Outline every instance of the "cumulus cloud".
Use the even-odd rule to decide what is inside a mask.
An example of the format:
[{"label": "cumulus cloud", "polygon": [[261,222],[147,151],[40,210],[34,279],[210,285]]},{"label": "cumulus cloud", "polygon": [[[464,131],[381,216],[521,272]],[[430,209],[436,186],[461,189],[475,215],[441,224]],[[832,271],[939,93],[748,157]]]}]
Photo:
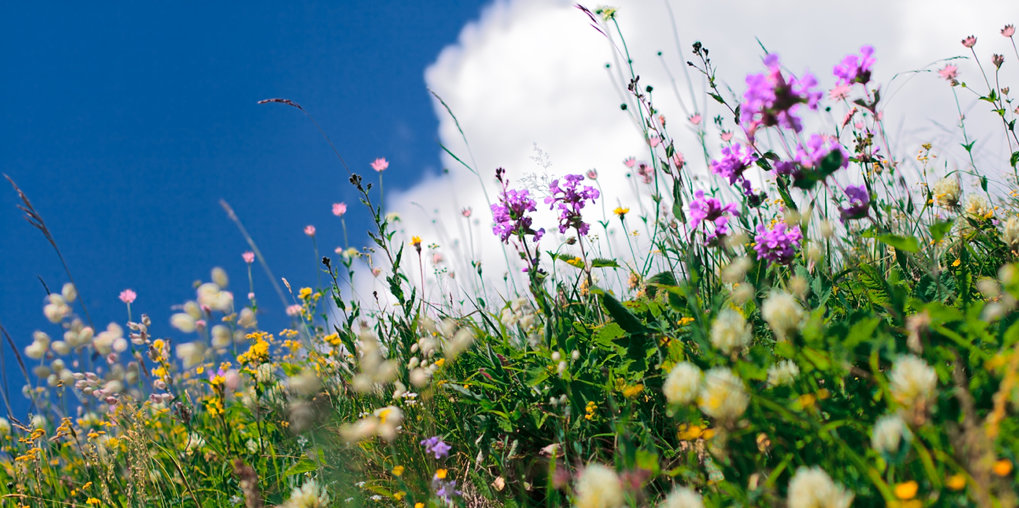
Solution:
[{"label": "cumulus cloud", "polygon": [[[637,218],[630,218],[625,233],[611,212],[617,205],[651,211],[648,189],[631,178],[621,161],[630,156],[647,159],[650,155],[625,86],[629,75],[621,40],[613,33],[611,41],[592,27],[586,16],[569,2],[542,0],[498,1],[485,9],[479,20],[465,26],[457,43],[444,49],[424,76],[429,87],[452,109],[455,119],[436,101],[440,142],[468,166],[443,153],[447,174],[430,176],[408,190],[387,196],[387,206],[400,214],[403,233],[424,239],[423,271],[429,297],[462,291],[506,296],[524,264],[492,234],[490,204],[498,194],[493,171],[502,166],[516,186],[535,188],[540,197],[544,182],[565,174],[596,169],[604,197],[591,212],[592,221],[607,220],[609,232],[597,224],[591,230],[603,239],[598,248],[632,263],[623,235],[638,243],[650,232]],[[994,15],[1008,10],[1011,0],[982,1],[980,9],[966,2],[920,1],[797,2],[788,0],[767,2],[620,2],[617,19],[641,86],[653,85],[656,106],[666,117],[679,150],[686,154],[690,175],[707,175],[706,160],[687,117],[698,112],[706,122],[725,111],[703,93],[705,78],[685,65],[695,39],[708,47],[720,81],[741,97],[745,73],[762,71],[763,48],[781,55],[783,67],[794,73],[813,72],[826,90],[835,84],[830,70],[841,58],[868,43],[876,48],[875,82],[881,83],[890,146],[897,158],[909,157],[926,141],[942,149],[935,170],[942,173],[969,165],[959,146],[958,114],[950,87],[936,73],[947,58],[970,54],[958,41],[971,32],[979,37],[978,54],[988,60],[992,52],[1010,54],[1011,48],[998,32],[1005,23],[1019,21]],[[978,140],[977,165],[1001,180],[1008,169],[1000,162],[1008,147],[985,103],[976,104],[974,94],[958,89],[969,136]],[[980,91],[985,87],[972,60],[957,60],[962,79]],[[814,124],[822,128],[840,120],[846,109],[837,104],[830,115],[818,114]],[[707,146],[713,157],[720,147],[717,130],[708,129]],[[543,249],[557,250],[564,240],[555,232],[542,241]],[[555,218],[546,211],[535,220],[554,232]],[[411,252],[408,264],[419,280],[418,261]],[[725,113],[726,128],[733,128],[729,113]]]}]

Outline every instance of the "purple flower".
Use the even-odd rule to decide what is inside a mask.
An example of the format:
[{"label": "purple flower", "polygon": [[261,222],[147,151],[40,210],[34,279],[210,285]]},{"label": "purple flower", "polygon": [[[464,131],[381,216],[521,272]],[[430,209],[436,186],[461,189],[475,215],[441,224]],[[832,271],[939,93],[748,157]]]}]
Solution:
[{"label": "purple flower", "polygon": [[434,475],[432,481],[432,487],[436,496],[437,496],[447,503],[453,503],[453,497],[462,495],[462,491],[456,490],[456,481],[451,479],[439,478],[439,475]]},{"label": "purple flower", "polygon": [[803,237],[799,227],[788,228],[785,222],[779,221],[771,229],[767,229],[762,225],[758,225],[755,240],[755,249],[757,253],[758,259],[763,259],[773,263],[786,264],[792,261],[796,253],[796,248]]},{"label": "purple flower", "polygon": [[544,228],[535,231],[532,227],[532,218],[527,216],[528,212],[536,212],[536,202],[530,198],[528,190],[519,190],[507,189],[506,184],[502,177],[505,170],[499,168],[496,172],[497,177],[503,186],[498,202],[491,205],[494,221],[493,232],[500,237],[503,242],[508,242],[509,238],[513,236],[523,237],[524,235],[531,234],[535,242],[539,241],[544,233]]},{"label": "purple flower", "polygon": [[722,205],[720,200],[705,196],[703,190],[696,190],[695,195],[695,200],[691,202],[689,209],[691,220],[691,229],[695,229],[703,222],[711,223],[715,227],[709,232],[705,226],[706,244],[710,243],[720,237],[729,233],[728,223],[729,218],[726,214],[739,215],[738,206],[734,203]]},{"label": "purple flower", "polygon": [[865,218],[868,212],[870,200],[870,195],[865,184],[858,186],[846,186],[845,192],[850,206],[845,208],[840,207],[840,212],[842,221]]},{"label": "purple flower", "polygon": [[731,184],[741,183],[745,194],[749,196],[753,193],[751,187],[750,182],[744,178],[743,172],[759,159],[751,150],[744,147],[738,143],[734,143],[731,147],[727,146],[722,149],[722,156],[720,159],[711,161],[711,169],[714,173],[727,179]]},{"label": "purple flower", "polygon": [[866,45],[860,48],[860,55],[847,55],[834,69],[833,73],[838,78],[837,83],[840,85],[850,85],[856,83],[860,83],[865,84],[869,82],[871,73],[871,67],[875,61],[873,57],[874,49],[872,46]]},{"label": "purple flower", "polygon": [[811,73],[805,73],[801,79],[794,76],[787,77],[782,74],[777,55],[770,54],[765,57],[764,63],[768,67],[769,73],[748,75],[746,79],[747,88],[740,109],[740,122],[751,139],[758,127],[778,126],[798,132],[802,131],[802,121],[794,114],[799,104],[806,103],[811,110],[817,109],[822,93],[817,87],[817,80]]},{"label": "purple flower", "polygon": [[421,441],[420,440],[420,445],[424,446],[427,452],[425,453],[434,454],[435,458],[438,459],[446,457],[451,449],[451,447],[447,444],[438,436],[434,436]]},{"label": "purple flower", "polygon": [[[823,160],[834,152],[838,152],[841,159],[838,168],[848,168],[849,156],[836,138],[813,134],[805,145],[799,144],[793,161],[778,161],[773,165],[777,174],[790,176],[795,180],[800,180],[804,171],[815,171],[819,169]],[[828,172],[820,176],[827,176]]]},{"label": "purple flower", "polygon": [[580,235],[587,235],[590,225],[582,221],[581,214],[581,209],[589,202],[593,203],[600,195],[598,190],[590,186],[581,186],[580,184],[584,179],[583,175],[575,174],[563,176],[564,185],[560,186],[560,179],[553,180],[549,189],[551,195],[545,199],[545,203],[551,205],[550,210],[559,209],[559,227],[560,233],[564,233],[571,228],[575,228]]}]

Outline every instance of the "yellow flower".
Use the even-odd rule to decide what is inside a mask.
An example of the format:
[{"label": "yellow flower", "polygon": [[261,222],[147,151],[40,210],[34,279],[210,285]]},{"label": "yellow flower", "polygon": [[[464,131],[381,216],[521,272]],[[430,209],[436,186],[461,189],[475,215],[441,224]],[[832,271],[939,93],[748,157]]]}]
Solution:
[{"label": "yellow flower", "polygon": [[397,465],[399,466],[394,467],[392,471],[393,475],[398,477],[402,475],[404,471],[405,467],[401,465]]},{"label": "yellow flower", "polygon": [[946,483],[947,487],[952,490],[957,491],[962,490],[966,485],[966,479],[964,475],[960,473],[958,473],[948,477]]},{"label": "yellow flower", "polygon": [[98,499],[93,497],[89,497],[86,501],[87,506],[88,505],[92,505],[97,506],[101,504],[101,501]]},{"label": "yellow flower", "polygon": [[436,478],[441,480],[446,478],[447,474],[447,469],[441,469],[441,468],[435,471],[435,478]]},{"label": "yellow flower", "polygon": [[394,494],[393,495],[394,499],[398,500],[402,500],[404,496],[405,498],[406,492],[404,491],[400,491]]},{"label": "yellow flower", "polygon": [[299,290],[299,298],[304,299],[308,299],[311,295],[313,290],[309,287],[304,287]]},{"label": "yellow flower", "polygon": [[1013,465],[1011,461],[1007,459],[1002,459],[995,462],[992,468],[992,470],[996,475],[1004,477],[1011,473],[1013,469]]},{"label": "yellow flower", "polygon": [[961,265],[961,261],[960,259],[956,259],[952,264],[952,267],[957,267]]},{"label": "yellow flower", "polygon": [[630,210],[629,208],[619,207],[618,207],[614,209],[613,213],[621,218],[623,218]]},{"label": "yellow flower", "polygon": [[896,485],[894,490],[896,495],[899,499],[906,500],[911,499],[916,496],[918,489],[918,484],[914,481],[910,481],[902,483]]},{"label": "yellow flower", "polygon": [[637,384],[635,385],[627,386],[622,390],[622,394],[627,398],[632,398],[641,393],[644,389],[644,384]]},{"label": "yellow flower", "polygon": [[418,502],[416,504],[415,502],[414,508],[424,508],[424,503]]},{"label": "yellow flower", "polygon": [[412,236],[411,241],[412,246],[416,247],[420,247],[421,242],[422,244],[422,239],[418,236]]}]

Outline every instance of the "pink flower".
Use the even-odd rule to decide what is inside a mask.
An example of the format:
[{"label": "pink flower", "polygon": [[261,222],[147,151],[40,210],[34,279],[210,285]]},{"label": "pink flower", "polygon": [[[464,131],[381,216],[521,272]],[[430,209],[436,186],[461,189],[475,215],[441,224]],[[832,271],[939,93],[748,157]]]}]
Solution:
[{"label": "pink flower", "polygon": [[590,169],[592,170],[588,170],[586,174],[587,178],[593,180],[597,180],[598,176],[598,173],[596,169]]},{"label": "pink flower", "polygon": [[347,205],[344,203],[334,203],[332,206],[332,213],[338,217],[342,217],[346,213],[347,209]]},{"label": "pink flower", "polygon": [[631,156],[624,160],[624,165],[628,168],[633,168],[636,162],[635,158]]},{"label": "pink flower", "polygon": [[432,257],[432,261],[434,265],[438,265],[444,261],[444,257],[441,253],[437,252],[435,252]]},{"label": "pink flower", "polygon": [[858,111],[856,107],[853,108],[847,112],[841,124],[842,127],[844,128]]},{"label": "pink flower", "polygon": [[316,231],[316,230],[315,226],[311,225],[307,225],[304,229],[304,233],[308,236],[310,237],[315,235]]},{"label": "pink flower", "polygon": [[829,98],[832,100],[842,100],[846,99],[851,88],[850,84],[842,84],[836,86],[829,91]]},{"label": "pink flower", "polygon": [[661,126],[664,127],[666,126],[666,118],[663,114],[659,114],[657,118]]},{"label": "pink flower", "polygon": [[1015,33],[1015,26],[1011,24],[1007,24],[1001,31],[1001,34],[1005,37],[1011,38]]},{"label": "pink flower", "polygon": [[373,268],[371,271],[374,277],[378,277],[381,273],[381,269],[379,268]]},{"label": "pink flower", "polygon": [[470,207],[466,207],[461,210],[461,213],[463,217],[468,218],[471,216],[472,212],[472,208]]},{"label": "pink flower", "polygon": [[677,170],[682,170],[685,164],[685,159],[682,153],[678,152],[675,152],[672,157],[672,161]]},{"label": "pink flower", "polygon": [[652,148],[653,148],[660,144],[661,140],[659,136],[653,136],[649,139],[649,143]]},{"label": "pink flower", "polygon": [[119,294],[119,298],[122,302],[126,304],[130,304],[135,301],[137,296],[135,292],[131,289],[125,289]]},{"label": "pink flower", "polygon": [[973,48],[975,45],[977,40],[975,36],[971,35],[963,39],[961,42],[966,48]]},{"label": "pink flower", "polygon": [[389,162],[384,158],[377,158],[371,163],[371,167],[377,172],[381,172],[385,170],[389,167]]},{"label": "pink flower", "polygon": [[993,64],[996,68],[1000,69],[1000,68],[1004,62],[1004,56],[1000,54],[993,54],[992,57],[992,62]]},{"label": "pink flower", "polygon": [[248,264],[252,264],[255,258],[255,254],[251,251],[247,251],[242,254],[242,256],[243,260]]},{"label": "pink flower", "polygon": [[700,124],[702,120],[702,116],[698,113],[695,113],[689,117],[689,121],[695,126]]},{"label": "pink flower", "polygon": [[958,69],[956,65],[949,64],[937,72],[941,77],[946,80],[951,81],[955,80],[958,74]]},{"label": "pink flower", "polygon": [[721,138],[724,142],[728,142],[732,139],[733,135],[734,134],[730,131],[723,131],[721,134]]},{"label": "pink flower", "polygon": [[297,316],[302,313],[302,309],[301,305],[294,304],[287,307],[286,310],[286,314],[289,316]]}]

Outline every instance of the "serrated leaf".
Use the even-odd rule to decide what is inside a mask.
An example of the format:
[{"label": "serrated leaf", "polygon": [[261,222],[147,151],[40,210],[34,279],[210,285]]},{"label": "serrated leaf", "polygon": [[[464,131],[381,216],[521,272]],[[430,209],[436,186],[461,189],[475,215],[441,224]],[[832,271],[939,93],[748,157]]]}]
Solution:
[{"label": "serrated leaf", "polygon": [[619,268],[619,265],[617,261],[613,259],[601,258],[596,258],[591,261],[592,268],[597,268],[608,267],[613,268]]}]

